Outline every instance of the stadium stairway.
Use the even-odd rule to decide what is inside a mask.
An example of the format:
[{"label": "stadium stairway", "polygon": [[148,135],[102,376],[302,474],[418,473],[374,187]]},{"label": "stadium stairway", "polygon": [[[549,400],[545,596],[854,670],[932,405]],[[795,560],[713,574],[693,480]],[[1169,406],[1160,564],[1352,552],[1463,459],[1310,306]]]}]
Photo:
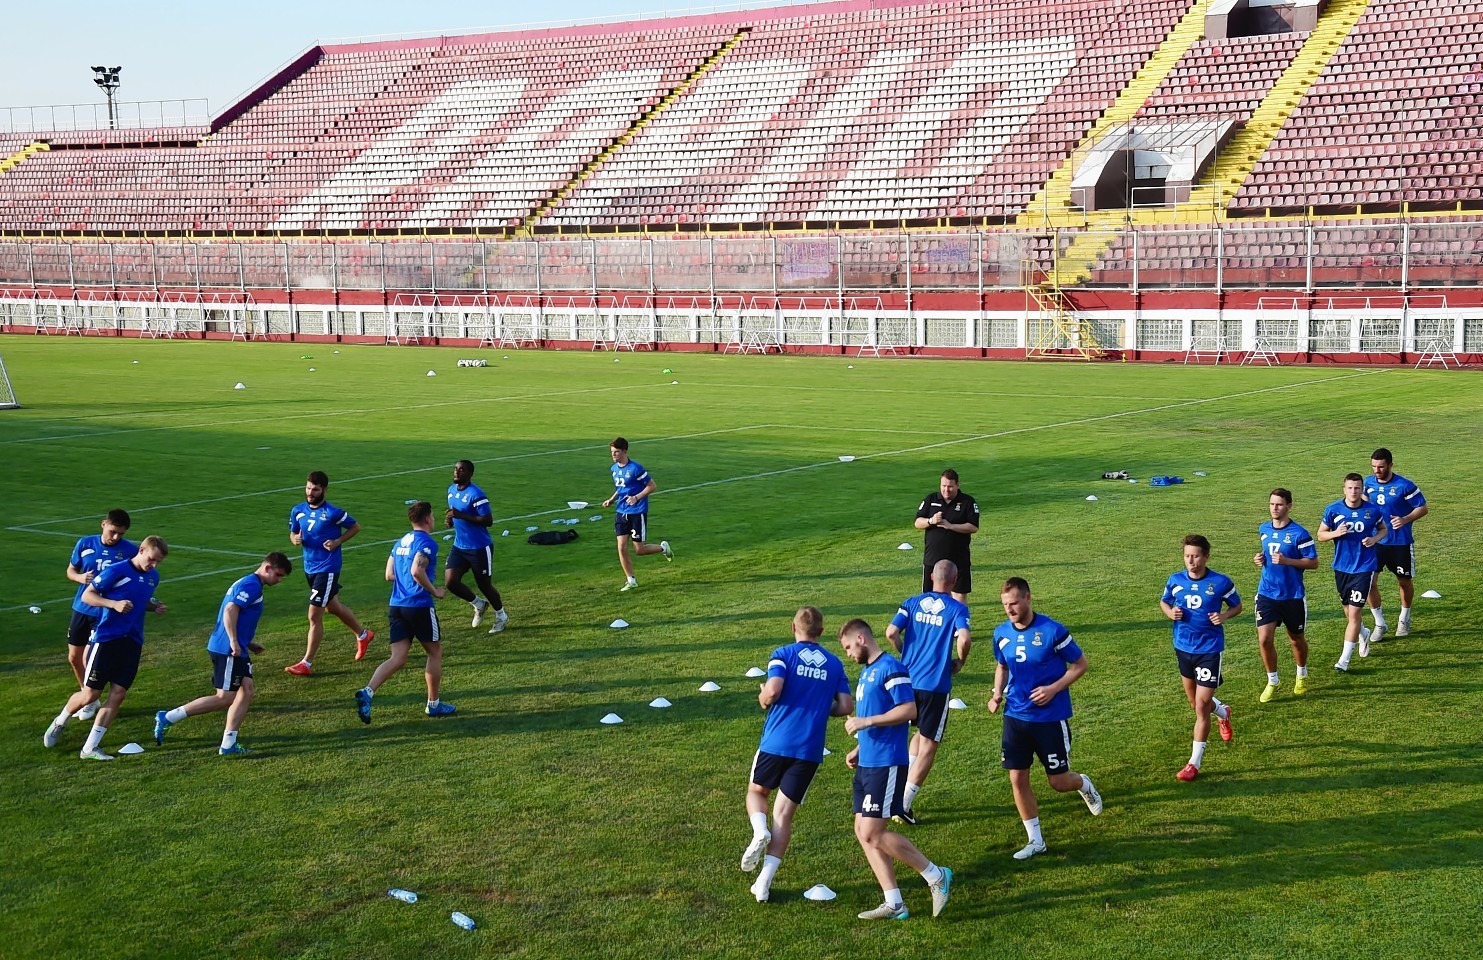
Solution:
[{"label": "stadium stairway", "polygon": [[[1082,160],[1110,131],[1129,121],[1155,91],[1193,44],[1203,37],[1205,14],[1208,3],[1204,0],[1195,1],[1154,53],[1092,127],[1082,142],[1048,180],[1017,219],[1015,225],[1020,227],[1081,226],[1086,220],[1080,205],[1074,203],[1071,193],[1071,183]],[[1126,211],[1118,211],[1120,221]]]},{"label": "stadium stairway", "polygon": [[17,166],[26,159],[38,152],[50,150],[49,144],[39,142],[34,142],[0,161],[0,176]]},{"label": "stadium stairway", "polygon": [[629,127],[582,167],[571,179],[543,201],[527,218],[517,236],[528,237],[532,235],[534,225],[603,165],[606,161],[627,144],[650,122],[665,110],[726,57],[728,53],[748,36],[751,28],[742,28],[718,48],[680,83],[637,119]]},{"label": "stadium stairway", "polygon": [[[1181,204],[1175,214],[1197,211],[1208,213],[1213,205],[1217,208],[1221,219],[1227,219],[1229,204],[1309,89],[1320,77],[1326,66],[1367,8],[1369,0],[1331,0],[1308,39],[1248,121],[1223,147],[1194,191],[1202,199]],[[1207,196],[1212,188],[1219,193],[1214,203]]]}]

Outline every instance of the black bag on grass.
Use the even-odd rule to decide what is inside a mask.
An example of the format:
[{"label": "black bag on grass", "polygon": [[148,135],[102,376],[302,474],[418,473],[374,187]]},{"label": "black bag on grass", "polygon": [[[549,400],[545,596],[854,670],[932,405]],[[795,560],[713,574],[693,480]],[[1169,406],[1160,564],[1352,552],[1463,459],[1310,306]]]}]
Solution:
[{"label": "black bag on grass", "polygon": [[578,538],[578,531],[569,529],[567,530],[557,530],[543,531],[531,534],[527,539],[527,544],[538,545],[557,545],[571,542]]}]

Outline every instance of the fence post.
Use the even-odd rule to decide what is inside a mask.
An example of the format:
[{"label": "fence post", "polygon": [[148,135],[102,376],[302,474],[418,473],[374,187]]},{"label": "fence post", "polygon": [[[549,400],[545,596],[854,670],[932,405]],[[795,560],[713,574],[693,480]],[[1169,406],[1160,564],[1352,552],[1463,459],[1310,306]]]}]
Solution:
[{"label": "fence post", "polygon": [[1402,221],[1402,228],[1401,289],[1404,294],[1409,289],[1410,231],[1410,221]]}]

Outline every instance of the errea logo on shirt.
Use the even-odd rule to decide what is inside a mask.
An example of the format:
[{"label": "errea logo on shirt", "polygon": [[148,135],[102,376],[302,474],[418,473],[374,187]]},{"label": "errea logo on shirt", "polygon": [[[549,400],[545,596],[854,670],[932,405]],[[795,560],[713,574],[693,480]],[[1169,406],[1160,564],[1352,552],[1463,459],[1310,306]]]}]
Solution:
[{"label": "errea logo on shirt", "polygon": [[827,661],[827,656],[822,650],[806,649],[799,653],[800,662],[795,668],[795,675],[802,677],[821,681],[828,679],[828,672],[824,669],[824,665]]},{"label": "errea logo on shirt", "polygon": [[917,611],[914,616],[915,622],[936,626],[943,626],[944,620],[941,614],[945,607],[945,603],[940,597],[930,596],[925,598],[919,603]]}]

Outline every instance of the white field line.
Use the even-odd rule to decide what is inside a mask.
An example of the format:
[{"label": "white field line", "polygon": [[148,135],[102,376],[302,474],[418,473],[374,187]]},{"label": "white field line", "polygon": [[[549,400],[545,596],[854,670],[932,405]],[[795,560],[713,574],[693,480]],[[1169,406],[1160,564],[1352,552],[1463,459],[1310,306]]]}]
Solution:
[{"label": "white field line", "polygon": [[[169,548],[172,552],[178,550],[246,557],[260,558],[261,554],[241,551],[216,548],[192,546],[175,543],[169,543]],[[11,532],[78,539],[78,535],[74,532],[64,531],[43,530],[25,526],[11,526],[4,529]]]},{"label": "white field line", "polygon": [[[1371,376],[1385,371],[1365,371],[1201,399],[1187,400],[1092,417],[1018,428],[877,453],[856,455],[856,461],[896,456],[954,445],[1015,435],[1091,424],[1186,407],[1212,403],[1356,378]],[[824,467],[845,465],[836,459],[747,475],[743,475],[658,490],[655,494],[671,494],[749,480],[761,479]],[[569,507],[495,519],[494,523],[503,523],[571,512]],[[231,573],[240,568],[232,567],[174,578],[172,583]],[[353,544],[343,549],[348,551],[364,547],[385,546],[397,541],[399,538]],[[775,425],[761,424],[707,433],[720,433],[764,428]],[[43,601],[34,605],[40,606],[72,601],[70,597]],[[0,613],[26,609],[27,603],[0,608]],[[696,434],[662,439],[684,439],[707,434]],[[299,489],[295,487],[266,492],[273,493]],[[538,456],[543,454],[532,454],[520,456]]]}]

